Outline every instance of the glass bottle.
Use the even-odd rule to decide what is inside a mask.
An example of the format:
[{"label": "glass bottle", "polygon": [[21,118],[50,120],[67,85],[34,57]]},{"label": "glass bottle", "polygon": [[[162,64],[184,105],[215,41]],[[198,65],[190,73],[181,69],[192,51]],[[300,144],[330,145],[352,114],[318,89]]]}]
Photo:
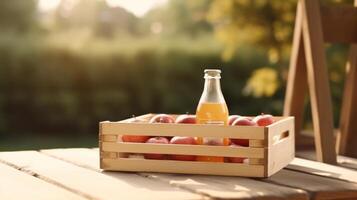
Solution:
[{"label": "glass bottle", "polygon": [[[204,72],[204,78],[205,80],[204,89],[197,108],[196,113],[197,124],[204,124],[227,125],[228,123],[228,115],[229,117],[228,109],[223,96],[220,85],[220,77],[221,70],[215,69],[206,69]],[[229,144],[229,139],[227,138],[197,137],[197,143],[205,145],[216,145],[223,146]],[[198,156],[196,161],[220,162],[224,162],[224,157],[204,156]]]}]

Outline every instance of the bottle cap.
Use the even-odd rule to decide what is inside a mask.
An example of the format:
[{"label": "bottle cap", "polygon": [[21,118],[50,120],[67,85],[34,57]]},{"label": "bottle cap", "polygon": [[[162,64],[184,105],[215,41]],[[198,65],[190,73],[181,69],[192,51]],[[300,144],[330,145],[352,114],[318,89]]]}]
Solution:
[{"label": "bottle cap", "polygon": [[204,72],[205,76],[204,74],[204,78],[221,78],[221,77],[220,75],[221,71],[220,69],[205,69]]}]

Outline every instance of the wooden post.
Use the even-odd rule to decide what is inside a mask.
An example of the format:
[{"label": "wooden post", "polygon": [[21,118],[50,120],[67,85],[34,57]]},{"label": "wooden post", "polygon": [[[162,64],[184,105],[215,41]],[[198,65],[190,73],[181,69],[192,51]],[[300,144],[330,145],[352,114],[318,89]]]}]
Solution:
[{"label": "wooden post", "polygon": [[[347,156],[357,157],[357,123],[353,123],[357,116],[357,45],[355,44],[350,47],[348,60],[346,66],[346,75],[344,93],[344,97],[342,103],[341,113],[340,120],[340,131],[337,138],[337,150],[339,154]],[[357,7],[357,0],[354,1],[354,6]],[[355,37],[351,39],[357,40],[357,36],[355,33]],[[357,19],[357,13],[356,16]]]},{"label": "wooden post", "polygon": [[291,55],[290,62],[286,93],[284,107],[284,116],[295,116],[295,135],[297,144],[299,141],[299,135],[303,123],[304,101],[306,93],[307,87],[307,81],[306,62],[305,57],[304,44],[302,38],[302,24],[303,12],[301,2],[298,2],[296,16],[294,35]]},{"label": "wooden post", "polygon": [[341,113],[340,120],[340,132],[338,136],[337,143],[337,149],[339,154],[347,156],[357,157],[357,124],[355,119],[357,118],[357,45],[352,45],[349,52],[349,58],[346,67],[346,76],[344,92],[344,97],[342,103]]},{"label": "wooden post", "polygon": [[324,44],[320,12],[320,6],[318,0],[302,0],[303,9],[305,12],[303,19],[303,36],[305,51],[309,89],[310,93],[310,98],[312,109],[313,125],[314,129],[316,153],[318,161],[334,164],[336,163],[336,158],[335,143],[333,133],[333,122],[332,107],[329,83],[328,75],[324,50]]},{"label": "wooden post", "polygon": [[333,132],[333,120],[331,99],[326,61],[324,50],[324,39],[322,23],[320,11],[320,6],[318,0],[299,0],[297,8],[297,13],[294,36],[289,75],[284,108],[284,115],[291,115],[295,116],[297,124],[296,129],[297,136],[299,134],[303,117],[304,99],[307,86],[305,82],[308,82],[312,112],[317,160],[323,162],[332,164],[336,164],[336,157],[335,144]]}]

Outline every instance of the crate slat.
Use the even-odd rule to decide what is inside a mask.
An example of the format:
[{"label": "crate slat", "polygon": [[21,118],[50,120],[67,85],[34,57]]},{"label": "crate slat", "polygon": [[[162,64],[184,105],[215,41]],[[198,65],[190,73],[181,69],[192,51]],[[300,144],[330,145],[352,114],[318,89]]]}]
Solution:
[{"label": "crate slat", "polygon": [[237,127],[231,126],[210,125],[196,124],[170,124],[158,123],[154,124],[144,123],[134,123],[112,122],[101,122],[102,130],[101,135],[129,135],[170,136],[185,136],[206,137],[229,138],[251,139],[258,140],[264,140],[267,129],[266,127],[254,127],[240,126],[238,131]]},{"label": "crate slat", "polygon": [[127,143],[121,142],[117,143],[109,142],[102,142],[102,151],[114,152],[133,153],[156,153],[171,154],[194,155],[211,156],[234,157],[259,158],[264,158],[264,153],[265,149],[263,148],[234,147],[218,146],[191,145],[160,144],[135,143]]},{"label": "crate slat", "polygon": [[264,177],[264,165],[252,165],[233,163],[220,163],[206,162],[184,161],[160,160],[136,159],[118,158],[116,159],[102,159],[103,167],[107,170],[112,170],[129,171],[152,172],[177,173],[190,174],[209,174],[231,176],[258,177]]}]

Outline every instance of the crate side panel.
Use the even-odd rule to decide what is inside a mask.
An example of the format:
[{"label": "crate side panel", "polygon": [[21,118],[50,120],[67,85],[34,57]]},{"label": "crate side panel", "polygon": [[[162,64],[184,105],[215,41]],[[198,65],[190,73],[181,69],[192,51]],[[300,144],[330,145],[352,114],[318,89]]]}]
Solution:
[{"label": "crate side panel", "polygon": [[150,172],[176,173],[191,174],[221,175],[232,176],[257,177],[264,177],[264,166],[260,165],[235,164],[233,163],[212,163],[184,161],[170,161],[136,159],[131,159],[119,158],[117,159],[103,159],[103,165],[105,170],[118,171]]},{"label": "crate side panel", "polygon": [[267,176],[270,176],[289,164],[293,160],[295,156],[295,148],[294,117],[288,117],[275,125],[269,127],[268,132],[268,141],[269,145],[267,151],[268,149]]}]

